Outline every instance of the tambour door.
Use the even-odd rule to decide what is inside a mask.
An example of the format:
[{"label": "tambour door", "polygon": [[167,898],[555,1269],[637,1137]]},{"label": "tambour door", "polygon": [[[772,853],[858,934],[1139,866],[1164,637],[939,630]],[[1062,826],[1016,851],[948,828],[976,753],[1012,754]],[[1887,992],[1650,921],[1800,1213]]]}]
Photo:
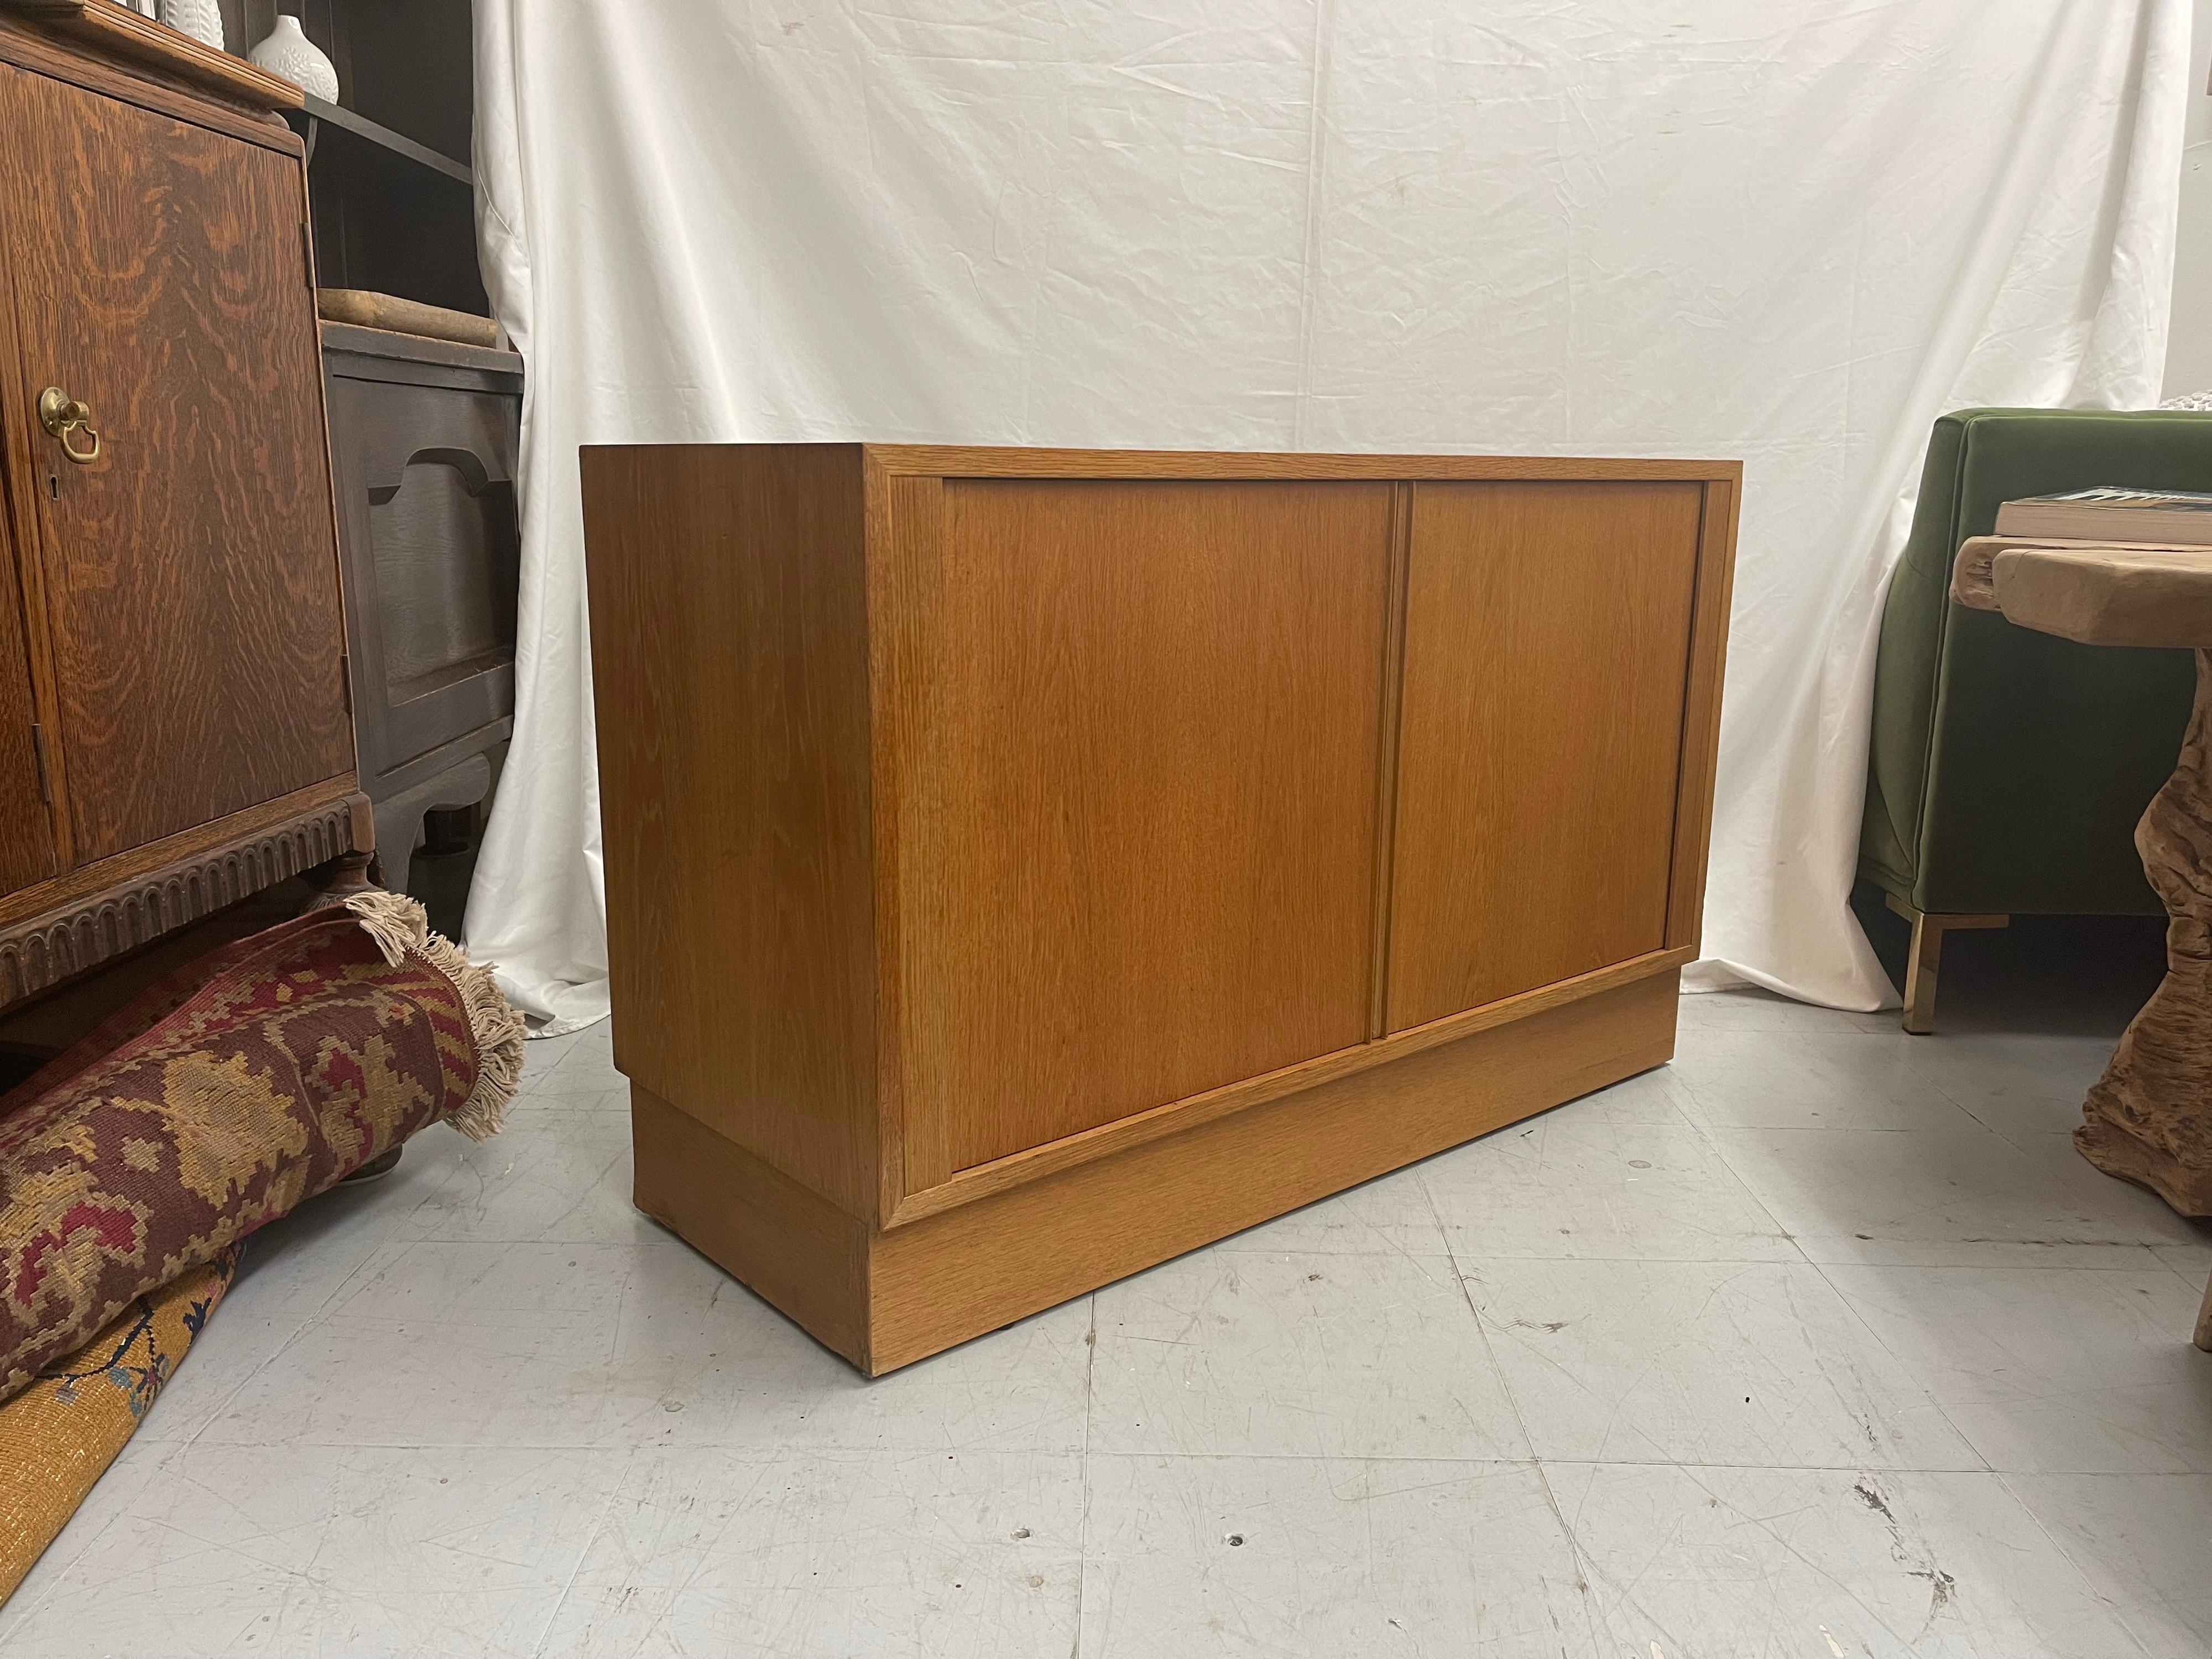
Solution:
[{"label": "tambour door", "polygon": [[886,647],[896,726],[899,1050],[908,1189],[993,1159],[1364,1040],[1370,1010],[1377,762],[1392,490],[1388,482],[949,479],[910,482],[899,499]]},{"label": "tambour door", "polygon": [[1389,959],[1388,1029],[1399,1030],[1664,948],[1703,485],[1665,482],[1419,482],[1413,486]]},{"label": "tambour door", "polygon": [[313,291],[303,247],[301,170],[295,157],[27,71],[0,69],[0,134],[6,146],[6,258],[21,357],[9,395],[29,404],[48,387],[88,406],[88,418],[62,437],[28,428],[73,859],[83,863],[346,773],[353,763]]}]

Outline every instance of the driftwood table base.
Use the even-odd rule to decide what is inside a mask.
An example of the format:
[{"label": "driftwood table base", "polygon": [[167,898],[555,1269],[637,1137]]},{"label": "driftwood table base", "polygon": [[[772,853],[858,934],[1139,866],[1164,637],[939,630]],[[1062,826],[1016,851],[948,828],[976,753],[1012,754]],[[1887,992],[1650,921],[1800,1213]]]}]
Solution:
[{"label": "driftwood table base", "polygon": [[2135,836],[2148,878],[2169,910],[2167,975],[2124,1034],[2105,1074],[2085,1102],[2085,1123],[2074,1133],[2077,1148],[2096,1167],[2150,1188],[2185,1216],[2212,1217],[2212,770],[2208,770],[2208,709],[2212,709],[2212,655],[2199,648],[2193,711],[2175,773],[2148,807]]},{"label": "driftwood table base", "polygon": [[2075,1139],[2081,1154],[2102,1170],[2147,1187],[2186,1217],[2212,1217],[2212,758],[2206,750],[2212,710],[2212,549],[2073,544],[2048,548],[1982,537],[1965,543],[1954,561],[1951,595],[1963,605],[2000,611],[2013,623],[2086,644],[2137,647],[2193,648],[2197,678],[2192,714],[2175,771],[2141,818],[2135,837],[2147,875],[2169,914],[2167,975],[2123,1036],[2103,1078],[2089,1093]]}]

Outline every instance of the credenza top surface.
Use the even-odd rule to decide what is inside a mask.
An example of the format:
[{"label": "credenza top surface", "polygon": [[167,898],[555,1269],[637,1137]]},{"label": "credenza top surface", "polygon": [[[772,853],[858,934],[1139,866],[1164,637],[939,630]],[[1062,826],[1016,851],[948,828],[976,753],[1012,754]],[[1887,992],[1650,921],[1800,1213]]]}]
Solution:
[{"label": "credenza top surface", "polygon": [[881,474],[971,477],[1385,480],[1741,481],[1741,460],[1686,459],[1062,448],[939,445],[808,443],[805,444],[591,445],[585,449],[720,448],[732,450],[849,451],[861,465]]}]

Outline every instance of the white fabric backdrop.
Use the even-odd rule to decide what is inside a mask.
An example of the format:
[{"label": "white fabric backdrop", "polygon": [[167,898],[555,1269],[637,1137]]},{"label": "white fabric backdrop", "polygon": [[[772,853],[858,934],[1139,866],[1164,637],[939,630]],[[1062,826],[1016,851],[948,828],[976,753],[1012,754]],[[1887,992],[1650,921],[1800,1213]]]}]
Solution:
[{"label": "white fabric backdrop", "polygon": [[477,0],[480,204],[488,286],[527,364],[520,705],[516,739],[471,896],[468,938],[527,1008],[568,1022],[604,1010],[604,937],[575,452],[586,441],[867,439],[1028,444],[1726,456],[1747,465],[1702,982],[1753,981],[1804,998],[1868,1009],[1892,995],[1844,904],[1856,853],[1875,628],[1932,417],[1967,404],[2142,405],[2160,389],[2188,73],[2190,0]]}]

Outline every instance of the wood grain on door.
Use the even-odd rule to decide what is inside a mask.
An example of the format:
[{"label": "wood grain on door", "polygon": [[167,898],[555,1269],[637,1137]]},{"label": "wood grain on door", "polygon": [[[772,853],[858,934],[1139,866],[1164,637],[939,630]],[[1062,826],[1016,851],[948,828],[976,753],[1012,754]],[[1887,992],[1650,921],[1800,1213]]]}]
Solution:
[{"label": "wood grain on door", "polygon": [[1389,982],[1389,1030],[1399,1030],[1663,948],[1702,489],[1689,482],[1422,482],[1413,487]]},{"label": "wood grain on door", "polygon": [[5,248],[22,358],[9,396],[33,400],[49,385],[88,404],[101,449],[91,465],[71,464],[58,441],[33,431],[33,477],[74,857],[87,862],[349,772],[353,758],[312,287],[302,232],[301,174],[297,159],[159,112],[10,68],[0,70],[0,121],[10,137]]},{"label": "wood grain on door", "polygon": [[55,873],[55,848],[39,744],[42,736],[38,727],[18,579],[9,544],[13,538],[0,533],[0,892],[11,891]]},{"label": "wood grain on door", "polygon": [[1392,487],[1385,483],[952,480],[944,482],[941,544],[932,569],[903,572],[909,607],[887,621],[913,644],[894,656],[911,671],[892,690],[902,732],[902,1009],[911,1153],[950,1172],[1361,1041],[1366,1036],[1379,698]]}]

